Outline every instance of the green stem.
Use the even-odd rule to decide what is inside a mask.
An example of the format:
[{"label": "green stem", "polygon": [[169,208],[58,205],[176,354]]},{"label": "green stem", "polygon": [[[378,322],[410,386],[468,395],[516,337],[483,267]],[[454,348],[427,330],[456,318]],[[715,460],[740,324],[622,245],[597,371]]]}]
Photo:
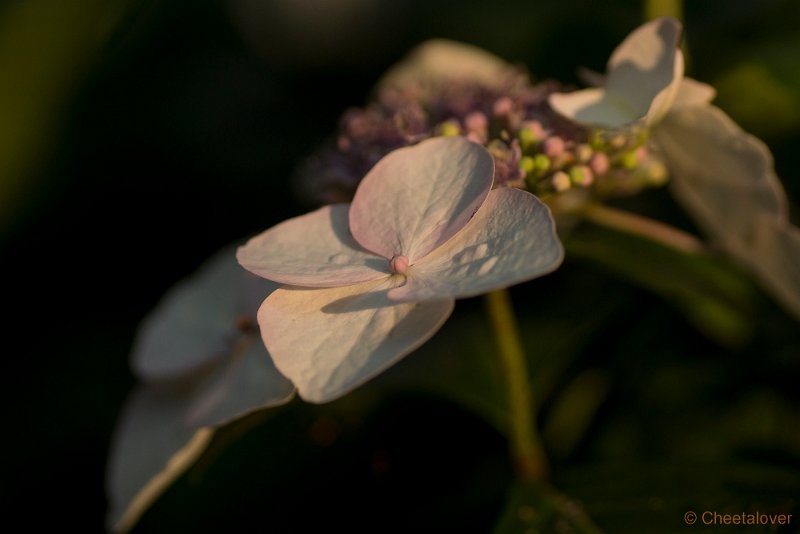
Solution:
[{"label": "green stem", "polygon": [[[682,21],[683,19],[683,0],[644,0],[644,20],[649,21],[664,16],[670,16]],[[690,63],[690,57],[685,38],[681,45],[684,57],[684,67],[688,72]]]},{"label": "green stem", "polygon": [[581,211],[584,218],[596,224],[627,233],[640,236],[689,254],[696,254],[705,251],[705,245],[696,237],[666,224],[632,213],[620,210],[596,203],[590,203]]},{"label": "green stem", "polygon": [[651,20],[663,16],[671,16],[681,21],[683,14],[682,0],[645,0],[645,20]]},{"label": "green stem", "polygon": [[487,294],[485,298],[488,317],[494,333],[508,393],[509,413],[509,428],[511,452],[517,471],[521,478],[528,480],[543,480],[547,475],[548,469],[547,460],[536,429],[532,398],[526,361],[508,291],[501,289]]}]

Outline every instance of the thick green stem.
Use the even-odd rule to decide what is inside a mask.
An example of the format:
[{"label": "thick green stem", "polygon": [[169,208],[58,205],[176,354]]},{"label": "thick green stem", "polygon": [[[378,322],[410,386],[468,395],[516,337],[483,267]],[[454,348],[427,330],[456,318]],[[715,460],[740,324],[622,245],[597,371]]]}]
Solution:
[{"label": "thick green stem", "polygon": [[547,461],[535,425],[535,416],[527,366],[508,290],[497,290],[487,294],[485,298],[488,317],[495,337],[508,395],[509,413],[509,436],[512,456],[519,476],[527,480],[542,480],[547,477],[548,468]]},{"label": "thick green stem", "polygon": [[666,224],[632,213],[620,210],[596,203],[589,203],[582,212],[584,218],[596,224],[627,233],[637,235],[689,254],[696,254],[705,250],[704,244],[696,237]]}]

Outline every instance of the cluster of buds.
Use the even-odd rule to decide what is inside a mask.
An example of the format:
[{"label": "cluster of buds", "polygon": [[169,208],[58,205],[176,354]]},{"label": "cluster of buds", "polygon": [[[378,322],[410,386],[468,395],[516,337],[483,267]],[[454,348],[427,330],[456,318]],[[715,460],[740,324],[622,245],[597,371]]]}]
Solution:
[{"label": "cluster of buds", "polygon": [[489,85],[466,80],[423,88],[410,86],[381,88],[373,101],[363,108],[349,110],[342,118],[335,141],[308,160],[299,173],[302,194],[314,203],[323,204],[349,201],[361,179],[377,161],[392,150],[435,136],[463,136],[486,147],[495,159],[495,184],[523,188],[543,197],[578,188],[600,197],[634,194],[645,187],[664,185],[667,178],[666,168],[647,147],[647,131],[643,129],[622,134],[587,128],[565,119],[552,110],[547,101],[549,95],[565,89],[553,81],[533,85],[516,71],[505,82]]}]

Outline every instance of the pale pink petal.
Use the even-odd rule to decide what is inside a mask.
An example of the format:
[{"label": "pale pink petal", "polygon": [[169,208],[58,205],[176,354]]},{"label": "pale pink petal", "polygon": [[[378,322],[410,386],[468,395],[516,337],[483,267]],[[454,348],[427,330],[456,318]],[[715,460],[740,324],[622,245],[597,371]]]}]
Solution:
[{"label": "pale pink petal", "polygon": [[548,103],[559,114],[576,122],[586,125],[608,127],[615,127],[635,121],[639,117],[634,109],[623,98],[608,93],[604,88],[590,88],[569,93],[554,93],[549,96]]},{"label": "pale pink petal", "polygon": [[672,111],[658,127],[653,130],[653,139],[670,171],[672,191],[708,235],[733,255],[749,254],[754,222],[760,214],[766,214],[777,220],[786,220],[787,200],[773,168],[773,159],[768,149],[761,141],[745,132],[718,108],[711,106],[682,107]]},{"label": "pale pink petal", "polygon": [[397,275],[379,282],[370,282],[347,287],[325,289],[285,288],[277,290],[264,302],[258,314],[264,341],[278,369],[296,385],[299,395],[306,401],[318,403],[330,401],[345,394],[389,367],[430,338],[442,325],[453,309],[453,300],[446,300],[437,302],[397,304],[387,301],[386,290],[401,282],[401,276]]},{"label": "pale pink petal", "polygon": [[348,227],[348,205],[340,204],[321,208],[308,214],[287,220],[254,237],[238,249],[236,257],[241,265],[257,275],[280,283],[308,287],[330,287],[347,285],[385,277],[388,273],[388,262],[365,250],[353,239]]},{"label": "pale pink petal", "polygon": [[401,253],[412,261],[425,255],[457,233],[469,220],[484,201],[492,185],[494,164],[492,156],[482,147],[462,137],[441,137],[424,141],[417,145],[395,150],[378,162],[362,181],[357,190],[350,211],[350,228],[356,241],[365,248],[388,259]]},{"label": "pale pink petal", "polygon": [[150,315],[143,321],[137,334],[132,353],[132,365],[137,375],[146,380],[178,376],[224,358],[230,351],[244,320],[254,324],[257,305],[253,305],[254,297],[261,300],[278,285],[264,280],[244,271],[235,259],[235,247],[227,247],[206,262],[197,272],[168,291]]},{"label": "pale pink petal", "polygon": [[766,289],[796,318],[800,321],[800,229],[789,224],[785,221],[777,221],[772,217],[762,215],[755,222],[755,230],[752,249],[748,258],[741,258],[755,273]]},{"label": "pale pink petal", "polygon": [[275,369],[257,332],[251,332],[224,362],[197,370],[177,380],[163,380],[138,387],[126,404],[114,433],[109,461],[107,487],[111,506],[108,515],[109,526],[119,531],[127,531],[172,482],[192,464],[209,443],[215,427],[257,410],[286,403],[294,396],[294,386]]},{"label": "pale pink petal", "polygon": [[406,284],[389,291],[389,298],[400,301],[422,301],[473,296],[528,280],[549,273],[559,266],[563,258],[563,248],[555,232],[555,224],[548,208],[530,193],[515,188],[500,188],[491,192],[487,200],[472,220],[460,233],[409,268]]},{"label": "pale pink petal", "polygon": [[638,121],[649,127],[660,121],[669,110],[678,94],[684,71],[683,55],[677,48],[681,32],[680,22],[671,18],[660,18],[643,25],[630,34],[613,53],[608,63],[608,69],[604,88],[596,88],[570,93],[555,93],[549,97],[549,104],[560,114],[582,124],[612,128],[616,128]]},{"label": "pale pink petal", "polygon": [[684,78],[681,83],[675,100],[671,109],[676,109],[680,107],[689,107],[705,105],[710,103],[716,95],[716,90],[711,86],[690,78]]},{"label": "pale pink petal", "polygon": [[683,55],[678,49],[682,28],[678,20],[668,17],[662,17],[647,23],[634,30],[613,52],[609,61],[605,88],[608,92],[624,99],[632,108],[637,118],[647,116],[647,123],[652,124],[659,121],[669,109],[676,96],[683,77]]},{"label": "pale pink petal", "polygon": [[434,39],[419,45],[404,59],[385,74],[378,83],[379,87],[387,87],[406,88],[410,87],[423,88],[429,84],[438,84],[450,82],[466,81],[483,84],[491,87],[496,86],[501,87],[508,82],[508,78],[515,72],[512,66],[503,60],[475,46],[443,39]]},{"label": "pale pink petal", "polygon": [[108,465],[106,485],[110,503],[107,518],[108,530],[128,532],[144,512],[199,456],[208,445],[213,434],[213,429],[193,427],[183,422],[195,385],[191,382],[140,386],[126,403],[120,422],[114,432]]},{"label": "pale pink petal", "polygon": [[249,336],[240,338],[232,354],[217,366],[212,373],[199,383],[197,391],[185,416],[185,423],[193,427],[218,426],[258,410],[286,403],[294,396],[295,389],[289,380],[279,373],[266,350],[258,332],[254,332]]}]

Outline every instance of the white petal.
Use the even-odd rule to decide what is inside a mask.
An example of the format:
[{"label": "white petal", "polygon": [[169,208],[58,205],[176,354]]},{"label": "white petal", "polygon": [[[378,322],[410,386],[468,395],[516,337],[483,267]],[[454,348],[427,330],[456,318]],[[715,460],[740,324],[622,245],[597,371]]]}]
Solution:
[{"label": "white petal", "polygon": [[661,151],[670,171],[672,191],[708,235],[735,256],[747,255],[751,248],[755,221],[760,213],[770,216],[777,220],[785,220],[787,211],[785,195],[773,169],[773,159],[767,148],[761,141],[745,132],[720,110],[712,105],[674,109],[653,132],[654,140]]},{"label": "white petal", "polygon": [[607,91],[624,99],[638,117],[647,116],[647,124],[653,124],[661,119],[669,109],[676,96],[682,80],[684,67],[682,53],[677,49],[681,33],[681,24],[674,18],[662,17],[640,26],[625,39],[614,51],[608,63],[608,72],[605,86]]},{"label": "white petal", "polygon": [[615,127],[632,122],[640,117],[632,107],[623,99],[612,94],[601,88],[591,88],[569,93],[554,93],[549,96],[548,103],[559,114],[576,122],[586,125],[608,127]]},{"label": "white petal", "polygon": [[396,87],[400,88],[424,86],[431,83],[444,83],[456,81],[466,81],[483,84],[491,87],[503,85],[515,72],[512,66],[498,57],[474,46],[444,39],[436,39],[425,42],[416,48],[403,60],[388,71],[379,82],[379,87]]},{"label": "white petal", "polygon": [[138,376],[147,379],[180,375],[222,358],[229,353],[234,339],[239,333],[237,326],[244,320],[254,321],[258,302],[278,286],[274,283],[258,278],[244,271],[235,260],[235,247],[228,247],[217,254],[200,268],[197,273],[170,289],[150,315],[143,321],[136,338],[132,355],[132,364]]},{"label": "white petal", "polygon": [[706,233],[729,254],[749,269],[770,293],[796,317],[800,319],[800,230],[788,223],[786,196],[774,171],[772,157],[768,149],[761,141],[745,132],[720,110],[712,106],[696,106],[674,109],[654,131],[655,139],[663,153],[671,172],[671,186],[675,195]]},{"label": "white petal", "polygon": [[108,518],[110,525],[117,525],[116,530],[129,530],[142,514],[178,476],[186,470],[204,450],[213,433],[213,428],[259,409],[287,403],[294,395],[294,386],[276,370],[258,335],[252,332],[241,343],[232,356],[220,364],[199,370],[178,380],[161,381],[139,386],[126,404],[114,434],[108,468],[108,489],[111,505]]},{"label": "white petal", "polygon": [[122,532],[130,530],[141,515],[163,492],[178,477],[191,465],[207,446],[213,434],[213,429],[191,427],[183,421],[189,401],[192,397],[193,383],[140,387],[127,402],[120,422],[114,433],[107,472],[107,488],[110,504],[107,520],[109,527]]},{"label": "white petal", "polygon": [[643,25],[629,35],[613,53],[608,63],[608,69],[604,88],[595,88],[569,93],[556,93],[549,96],[549,102],[555,111],[572,120],[586,125],[610,128],[617,128],[640,120],[645,126],[652,126],[661,120],[668,111],[677,97],[683,77],[684,65],[682,53],[677,48],[681,30],[680,22],[671,18],[660,18]]},{"label": "white petal", "polygon": [[286,284],[308,287],[330,287],[347,285],[385,277],[389,273],[386,261],[364,250],[351,236],[348,226],[348,204],[339,204],[321,208],[308,214],[290,219],[279,224],[251,239],[237,251],[237,258],[240,264],[250,271],[264,278]]},{"label": "white petal", "polygon": [[684,78],[681,83],[675,100],[671,109],[676,109],[680,107],[688,107],[705,105],[710,103],[716,97],[716,90],[711,86],[690,78]]},{"label": "white petal", "polygon": [[487,200],[469,224],[450,241],[410,267],[406,284],[388,292],[391,299],[405,301],[415,301],[473,296],[531,279],[553,271],[559,266],[563,258],[563,248],[555,233],[555,224],[548,208],[534,196],[522,190],[510,188],[501,188],[492,191]]},{"label": "white petal", "polygon": [[350,211],[350,228],[356,241],[365,248],[390,259],[397,254],[403,254],[411,260],[422,257],[457,233],[469,220],[484,201],[492,185],[494,166],[494,158],[483,148],[462,137],[439,137],[393,151],[377,163],[358,186]]},{"label": "white petal", "polygon": [[201,382],[186,414],[186,424],[196,428],[210,425],[219,426],[257,410],[286,403],[294,396],[295,389],[289,380],[279,373],[266,350],[259,335],[254,332],[250,335],[240,338],[232,354]]},{"label": "white petal", "polygon": [[669,111],[678,97],[683,76],[684,68],[684,60],[682,52],[679,50],[675,52],[673,77],[669,85],[658,91],[652,99],[644,117],[643,121],[646,126],[651,127],[660,122]]},{"label": "white petal", "polygon": [[800,229],[790,225],[784,221],[776,221],[773,217],[761,216],[755,224],[755,231],[752,250],[747,262],[770,293],[800,321]]},{"label": "white petal", "polygon": [[300,396],[307,401],[318,403],[330,401],[345,394],[389,367],[427,340],[440,328],[453,309],[453,301],[399,304],[388,302],[386,290],[399,282],[396,276],[379,282],[370,282],[349,287],[322,289],[282,288],[270,295],[259,311],[259,319],[265,344],[272,355],[278,369],[296,385]]}]

